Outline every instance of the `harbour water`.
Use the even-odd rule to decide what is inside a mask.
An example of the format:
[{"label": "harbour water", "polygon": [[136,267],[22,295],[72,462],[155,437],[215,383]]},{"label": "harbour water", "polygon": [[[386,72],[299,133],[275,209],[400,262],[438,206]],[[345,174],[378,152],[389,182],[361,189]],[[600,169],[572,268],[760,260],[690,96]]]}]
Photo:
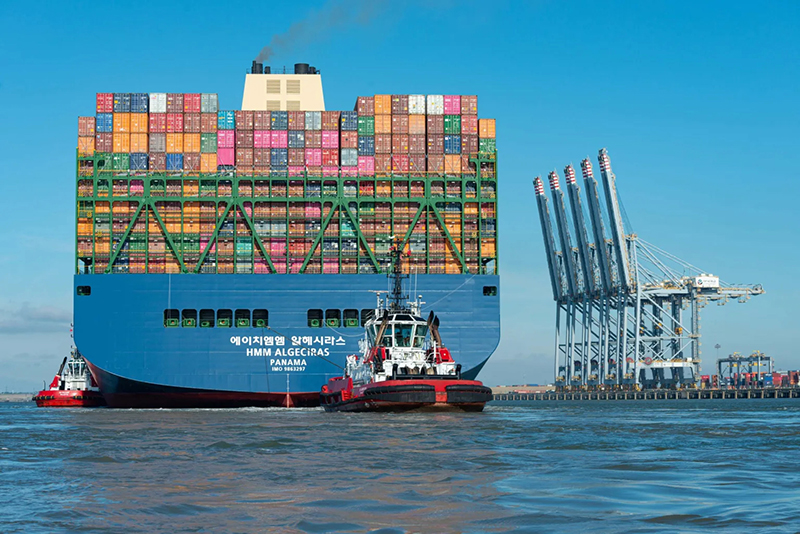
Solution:
[{"label": "harbour water", "polygon": [[493,403],[481,414],[328,414],[316,409],[156,410],[38,409],[31,403],[0,404],[0,532],[104,533],[173,532],[584,532],[800,532],[800,402],[796,399],[736,400],[620,402]]}]

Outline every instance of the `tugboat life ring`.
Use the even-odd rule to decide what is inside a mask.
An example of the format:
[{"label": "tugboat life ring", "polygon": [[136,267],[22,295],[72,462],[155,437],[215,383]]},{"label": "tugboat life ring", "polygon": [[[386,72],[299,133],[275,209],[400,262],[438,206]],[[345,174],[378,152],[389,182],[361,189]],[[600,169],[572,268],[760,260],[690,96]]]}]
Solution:
[{"label": "tugboat life ring", "polygon": [[653,361],[651,357],[650,358],[649,356],[644,359],[644,363],[647,365],[651,365]]}]

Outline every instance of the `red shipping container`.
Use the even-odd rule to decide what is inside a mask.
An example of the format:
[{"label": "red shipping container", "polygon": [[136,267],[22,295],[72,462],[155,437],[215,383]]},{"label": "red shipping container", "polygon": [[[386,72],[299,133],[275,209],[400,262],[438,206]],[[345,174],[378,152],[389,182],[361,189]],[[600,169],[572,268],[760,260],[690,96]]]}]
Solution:
[{"label": "red shipping container", "polygon": [[379,154],[375,156],[375,171],[376,175],[387,175],[391,173],[392,167],[392,158],[391,154]]},{"label": "red shipping container", "polygon": [[96,93],[96,113],[113,113],[113,93]]},{"label": "red shipping container", "polygon": [[270,149],[266,148],[255,148],[253,151],[253,159],[254,165],[258,167],[262,167],[269,166],[271,158],[271,153]]},{"label": "red shipping container", "polygon": [[392,135],[392,152],[396,154],[407,154],[409,151],[409,136],[406,134],[401,134],[397,135]]},{"label": "red shipping container", "polygon": [[270,130],[271,126],[271,115],[269,111],[253,111],[253,124],[255,130]]},{"label": "red shipping container", "polygon": [[461,115],[477,115],[477,95],[462,95],[460,109]]},{"label": "red shipping container", "polygon": [[[374,175],[375,167],[375,158],[371,156],[358,156],[358,173],[363,176],[369,176]],[[345,169],[345,167],[342,168]]]},{"label": "red shipping container", "polygon": [[240,130],[236,129],[235,138],[236,148],[253,148],[254,138],[253,130]]},{"label": "red shipping container", "polygon": [[201,113],[189,113],[184,115],[184,132],[189,133],[201,133]]},{"label": "red shipping container", "polygon": [[430,133],[427,137],[427,153],[432,154],[444,154],[444,135],[430,135]]},{"label": "red shipping container", "polygon": [[271,148],[271,135],[270,131],[260,130],[254,130],[253,135],[253,144],[254,148]]},{"label": "red shipping container", "polygon": [[409,135],[408,147],[409,147],[408,151],[411,153],[424,154],[426,153],[426,135]]},{"label": "red shipping container", "polygon": [[356,131],[342,131],[340,134],[340,148],[358,148],[358,135]]},{"label": "red shipping container", "polygon": [[394,173],[405,174],[409,173],[409,156],[406,154],[392,154],[392,169]]},{"label": "red shipping container", "polygon": [[79,117],[78,135],[82,137],[91,137],[95,135],[96,131],[96,124],[95,117]]},{"label": "red shipping container", "polygon": [[183,113],[184,109],[183,93],[167,93],[167,98],[166,109],[167,113]]},{"label": "red shipping container", "polygon": [[304,149],[290,148],[288,151],[288,165],[293,166],[305,166],[305,153]]},{"label": "red shipping container", "polygon": [[460,95],[444,95],[444,115],[461,115],[461,104]]},{"label": "red shipping container", "polygon": [[361,96],[357,98],[356,109],[358,115],[367,116],[373,116],[375,108],[374,105],[374,98]]},{"label": "red shipping container", "polygon": [[477,115],[463,115],[461,118],[461,135],[478,135],[478,120]]},{"label": "red shipping container", "polygon": [[444,134],[444,115],[427,115],[427,134],[430,135],[434,134],[435,135]]},{"label": "red shipping container", "polygon": [[184,126],[184,117],[183,113],[166,113],[166,131],[169,133],[182,133]]},{"label": "red shipping container", "polygon": [[347,177],[354,177],[359,175],[359,167],[355,166],[344,166],[340,168],[341,175]]},{"label": "red shipping container", "polygon": [[322,131],[318,130],[306,130],[305,133],[305,148],[322,148]]},{"label": "red shipping container", "polygon": [[409,128],[409,119],[408,115],[392,115],[392,134],[408,134]]},{"label": "red shipping container", "polygon": [[98,152],[113,152],[113,133],[97,133],[95,143],[95,150]]},{"label": "red shipping container", "polygon": [[318,148],[306,148],[305,151],[305,165],[308,167],[322,166],[322,149]]},{"label": "red shipping container", "polygon": [[201,95],[194,93],[184,93],[184,100],[183,113],[201,113]]},{"label": "red shipping container", "polygon": [[184,170],[189,171],[199,172],[201,167],[201,157],[200,153],[184,153]]},{"label": "red shipping container", "polygon": [[235,130],[220,130],[217,134],[217,143],[218,149],[225,148],[235,148]]},{"label": "red shipping container", "polygon": [[323,130],[321,139],[322,141],[322,148],[339,148],[339,131],[329,131]]},{"label": "red shipping container", "polygon": [[339,167],[339,153],[338,149],[324,148],[322,151],[322,166],[332,166]]},{"label": "red shipping container", "polygon": [[288,132],[285,130],[272,130],[270,133],[271,138],[270,143],[272,148],[288,148]]},{"label": "red shipping container", "polygon": [[288,111],[288,130],[305,130],[305,111]]},{"label": "red shipping container", "polygon": [[[426,157],[424,153],[422,154],[409,154],[409,171],[412,175],[417,176],[423,176],[426,171]],[[414,190],[412,187],[412,196],[423,196],[421,195],[413,195]]]},{"label": "red shipping container", "polygon": [[167,167],[167,154],[163,152],[151,152],[148,158],[149,168],[152,171],[164,171]]},{"label": "red shipping container", "polygon": [[254,130],[254,115],[253,111],[249,111],[237,110],[235,113],[235,125],[237,130]]},{"label": "red shipping container", "polygon": [[218,148],[217,153],[217,164],[230,166],[235,164],[235,148]]},{"label": "red shipping container", "polygon": [[201,116],[201,127],[200,131],[203,133],[213,133],[217,131],[217,127],[218,119],[217,114],[211,113],[202,113]]},{"label": "red shipping container", "polygon": [[149,133],[162,133],[166,132],[166,113],[150,113],[149,116]]},{"label": "red shipping container", "polygon": [[390,154],[392,151],[392,136],[389,134],[375,134],[375,154]]},{"label": "red shipping container", "polygon": [[393,115],[397,115],[408,114],[409,102],[408,95],[391,95],[391,107]]},{"label": "red shipping container", "polygon": [[246,148],[244,149],[236,149],[236,164],[237,168],[247,168],[253,166],[253,148]]},{"label": "red shipping container", "polygon": [[336,111],[323,111],[322,114],[322,130],[338,131],[339,127],[340,112]]},{"label": "red shipping container", "polygon": [[477,135],[462,135],[462,153],[467,154],[477,154],[479,147],[479,141]]},{"label": "red shipping container", "polygon": [[427,170],[429,174],[442,174],[444,171],[444,154],[431,154],[429,153],[427,157]]}]

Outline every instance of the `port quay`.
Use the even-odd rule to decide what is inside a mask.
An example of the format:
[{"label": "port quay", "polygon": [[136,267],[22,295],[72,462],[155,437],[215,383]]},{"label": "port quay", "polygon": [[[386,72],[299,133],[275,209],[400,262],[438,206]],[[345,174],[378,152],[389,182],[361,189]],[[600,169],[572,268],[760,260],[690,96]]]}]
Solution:
[{"label": "port quay", "polygon": [[665,400],[703,400],[726,399],[800,399],[800,388],[762,388],[740,389],[698,389],[664,390],[618,391],[535,391],[508,390],[510,388],[493,388],[493,401],[500,401],[642,401]]}]

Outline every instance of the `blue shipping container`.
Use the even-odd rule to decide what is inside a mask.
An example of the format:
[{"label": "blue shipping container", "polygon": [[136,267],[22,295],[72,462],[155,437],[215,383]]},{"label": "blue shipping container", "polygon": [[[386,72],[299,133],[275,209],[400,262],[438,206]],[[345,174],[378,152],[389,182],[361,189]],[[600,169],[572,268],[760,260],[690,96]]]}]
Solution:
[{"label": "blue shipping container", "polygon": [[288,111],[271,111],[271,130],[288,130]]},{"label": "blue shipping container", "polygon": [[218,111],[218,130],[235,130],[235,111]]},{"label": "blue shipping container", "polygon": [[148,153],[132,153],[130,159],[130,169],[133,171],[148,171]]},{"label": "blue shipping container", "polygon": [[461,135],[444,135],[444,148],[445,154],[461,154]]},{"label": "blue shipping container", "polygon": [[114,101],[113,104],[113,111],[116,113],[126,113],[131,111],[131,93],[114,93],[113,96]]},{"label": "blue shipping container", "polygon": [[374,156],[375,152],[375,148],[374,137],[370,136],[358,136],[358,155],[363,156]]},{"label": "blue shipping container", "polygon": [[304,139],[304,131],[288,131],[288,148],[305,148]]},{"label": "blue shipping container", "polygon": [[357,149],[349,148],[342,148],[341,151],[341,165],[346,166],[353,167],[358,165],[358,153]]},{"label": "blue shipping container", "polygon": [[346,131],[357,131],[358,127],[358,116],[356,111],[342,111],[340,117],[341,130]]},{"label": "blue shipping container", "polygon": [[132,113],[147,113],[149,109],[149,93],[132,93],[131,96],[131,105],[130,103]]},{"label": "blue shipping container", "polygon": [[96,113],[96,133],[113,133],[113,113]]},{"label": "blue shipping container", "polygon": [[183,170],[183,154],[166,154],[166,169],[172,171],[179,171]]},{"label": "blue shipping container", "polygon": [[288,165],[288,148],[272,148],[271,151],[271,167],[284,167]]}]

